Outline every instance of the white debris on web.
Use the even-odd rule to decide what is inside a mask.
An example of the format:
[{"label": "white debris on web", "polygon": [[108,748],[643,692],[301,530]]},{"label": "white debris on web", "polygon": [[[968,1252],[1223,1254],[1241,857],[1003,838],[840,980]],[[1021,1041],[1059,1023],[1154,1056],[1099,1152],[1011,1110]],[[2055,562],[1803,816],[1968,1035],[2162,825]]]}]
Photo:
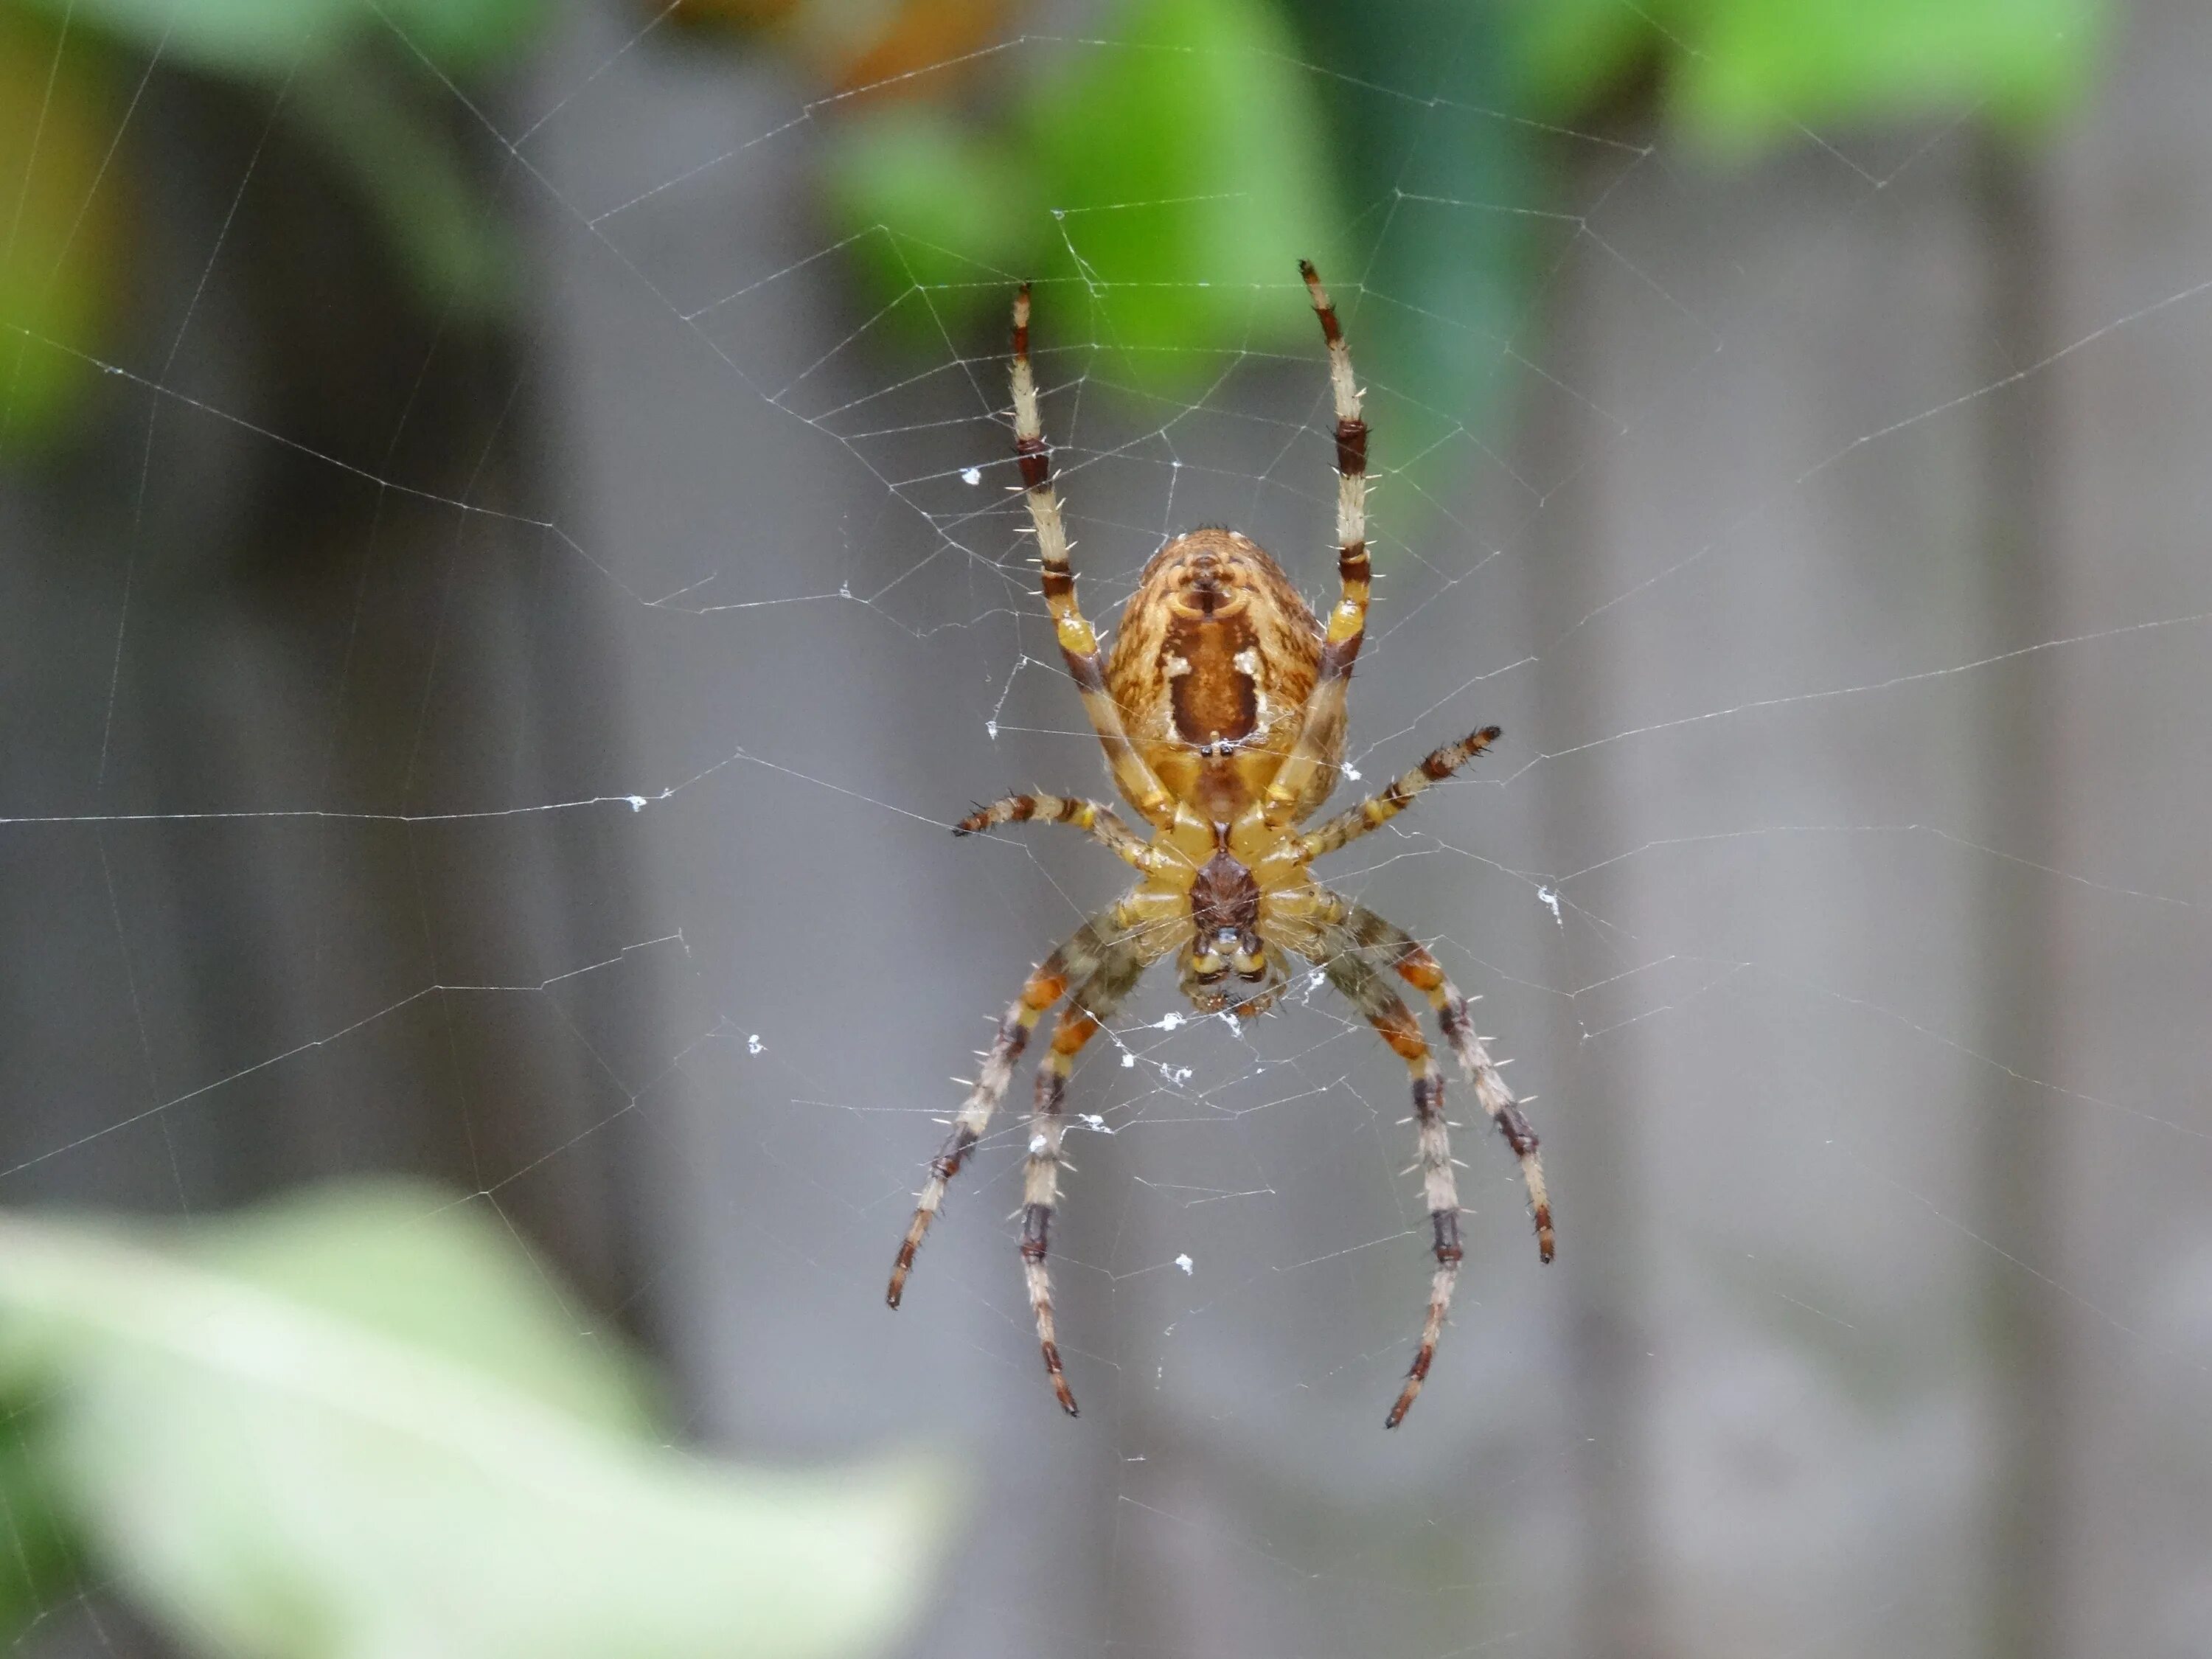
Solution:
[{"label": "white debris on web", "polygon": [[1193,1275],[1194,1266],[1193,1258],[1187,1253],[1179,1255],[1173,1259],[1173,1265],[1179,1268],[1186,1276]]},{"label": "white debris on web", "polygon": [[764,1044],[759,1033],[748,1034],[746,1043],[749,1054],[757,1055],[764,1052]]}]

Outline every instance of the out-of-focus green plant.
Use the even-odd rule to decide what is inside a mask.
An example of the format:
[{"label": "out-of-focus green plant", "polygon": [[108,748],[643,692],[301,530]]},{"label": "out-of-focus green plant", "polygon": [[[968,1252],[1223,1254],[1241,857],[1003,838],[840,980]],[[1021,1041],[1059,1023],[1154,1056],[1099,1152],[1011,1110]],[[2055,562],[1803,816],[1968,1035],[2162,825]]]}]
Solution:
[{"label": "out-of-focus green plant", "polygon": [[1216,369],[1222,349],[1274,348],[1310,334],[1295,264],[1304,256],[1335,268],[1340,215],[1329,181],[1317,93],[1297,62],[1297,44],[1273,0],[1127,0],[1105,22],[1106,42],[1024,58],[1041,79],[1019,89],[1001,119],[982,125],[942,105],[907,101],[852,118],[830,141],[828,192],[869,289],[916,328],[1002,312],[1015,276],[1048,282],[1041,333],[1096,340],[1113,360],[1103,370],[1141,388],[1177,389]]},{"label": "out-of-focus green plant", "polygon": [[2012,124],[2043,122],[2069,108],[2087,88],[2104,27],[2105,0],[1650,0],[1634,7],[1616,0],[1516,0],[1517,61],[1534,107],[1568,117],[1593,106],[1650,65],[1658,70],[1666,112],[1704,141],[1735,153],[1838,122],[1856,124],[1982,109]]},{"label": "out-of-focus green plant", "polygon": [[537,38],[550,12],[547,0],[0,0],[0,453],[65,435],[118,321],[131,252],[134,159],[115,88],[120,53],[153,58],[268,90],[283,116],[311,137],[359,193],[427,309],[462,324],[505,316],[516,289],[514,255],[502,220],[484,208],[456,133],[447,78],[495,70]]},{"label": "out-of-focus green plant", "polygon": [[100,31],[139,49],[227,76],[281,80],[305,63],[343,54],[368,40],[395,33],[440,70],[463,73],[496,64],[536,35],[547,11],[545,0],[14,0],[17,4]]},{"label": "out-of-focus green plant", "polygon": [[129,223],[118,181],[101,179],[118,116],[103,64],[84,50],[64,50],[60,32],[44,19],[0,9],[0,454],[16,436],[37,441],[64,430],[95,372],[90,365],[119,307]]},{"label": "out-of-focus green plant", "polygon": [[336,1191],[163,1234],[0,1217],[0,1394],[15,1407],[0,1425],[0,1619],[20,1624],[88,1570],[119,1586],[195,1650],[235,1659],[693,1659],[719,1654],[824,1659],[875,1649],[910,1613],[923,1585],[942,1505],[942,1479],[915,1463],[809,1474],[744,1470],[687,1455],[661,1443],[643,1374],[616,1342],[584,1336],[533,1264],[478,1210],[417,1187]]},{"label": "out-of-focus green plant", "polygon": [[1097,310],[1084,335],[1108,348],[1152,348],[1113,376],[1170,396],[1187,389],[1195,349],[1302,343],[1308,324],[1279,294],[1253,305],[1252,284],[1284,285],[1286,255],[1320,258],[1358,317],[1362,366],[1398,395],[1400,456],[1479,414],[1532,295],[1532,235],[1544,225],[1546,125],[1590,121],[1656,82],[1667,117],[1717,155],[1740,155],[1810,129],[1978,111],[2021,125],[2056,116],[2086,88],[2106,9],[2104,0],[1408,0],[1364,8],[1318,0],[1118,0],[1083,44],[1024,46],[1018,62],[1046,77],[992,118],[953,100],[948,76],[900,82],[909,101],[854,116],[830,140],[828,196],[869,296],[922,329],[995,308],[1014,274],[1080,276]]}]

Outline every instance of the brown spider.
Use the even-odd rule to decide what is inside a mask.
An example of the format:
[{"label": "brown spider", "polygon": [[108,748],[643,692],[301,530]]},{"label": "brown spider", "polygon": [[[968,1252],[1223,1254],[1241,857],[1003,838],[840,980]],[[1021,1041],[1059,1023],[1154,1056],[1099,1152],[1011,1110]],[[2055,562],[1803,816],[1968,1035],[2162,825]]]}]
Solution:
[{"label": "brown spider", "polygon": [[[1154,831],[1142,839],[1102,802],[1039,794],[1010,796],[972,811],[956,835],[1029,819],[1075,824],[1141,874],[1129,894],[1085,921],[1034,971],[1000,1023],[994,1042],[921,1194],[886,1292],[893,1309],[949,1182],[983,1134],[1034,1026],[1066,994],[1036,1082],[1025,1177],[1021,1251],[1046,1367],[1062,1408],[1077,1413],[1056,1345],[1046,1255],[1060,1169],[1064,1089],[1075,1057],[1157,959],[1176,951],[1182,989],[1201,1012],[1259,1012],[1280,993],[1287,951],[1316,964],[1407,1065],[1436,1264],[1420,1344],[1385,1426],[1399,1425],[1426,1379],[1462,1256],[1442,1078],[1413,1016],[1384,977],[1391,970],[1425,994],[1475,1095],[1520,1160],[1543,1261],[1553,1259],[1553,1233],[1535,1134],[1475,1032],[1464,1000],[1429,951],[1402,929],[1311,881],[1307,866],[1388,821],[1497,739],[1495,726],[1436,750],[1385,789],[1309,830],[1297,829],[1331,794],[1343,756],[1348,679],[1362,641],[1370,582],[1365,535],[1366,426],[1346,343],[1331,302],[1310,264],[1300,266],[1328,349],[1335,413],[1340,595],[1325,630],[1273,558],[1239,532],[1208,527],[1175,538],[1151,559],[1125,608],[1109,659],[1079,608],[1029,355],[1030,288],[1013,301],[1012,385],[1017,457],[1059,642],[1119,790]],[[1251,991],[1227,989],[1231,973]]]}]

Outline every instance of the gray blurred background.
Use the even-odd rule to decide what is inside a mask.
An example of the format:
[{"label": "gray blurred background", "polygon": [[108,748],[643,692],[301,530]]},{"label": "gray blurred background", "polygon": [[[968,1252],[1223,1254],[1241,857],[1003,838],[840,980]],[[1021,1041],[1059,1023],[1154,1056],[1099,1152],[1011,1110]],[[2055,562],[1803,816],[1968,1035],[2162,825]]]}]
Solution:
[{"label": "gray blurred background", "polygon": [[[2212,1649],[2212,1103],[2208,1103],[2205,462],[2212,436],[2212,15],[2175,0],[2114,11],[2077,106],[2032,128],[1976,102],[1814,123],[1739,152],[1697,139],[1638,73],[1527,137],[1527,195],[1350,180],[1331,217],[1349,252],[1390,216],[1527,219],[1518,284],[1427,321],[1478,343],[1480,385],[1450,410],[1406,392],[1419,352],[1370,364],[1382,584],[1353,697],[1353,761],[1370,787],[1444,738],[1497,721],[1498,753],[1334,866],[1333,880],[1433,944],[1534,1095],[1561,1229],[1559,1262],[1538,1267],[1510,1159],[1468,1132],[1468,1267],[1432,1381],[1401,1431],[1379,1426],[1418,1330],[1426,1260],[1398,1064],[1322,993],[1251,1025],[1168,1028],[1172,975],[1149,984],[1080,1069],[1055,1275],[1079,1421],[1062,1420],[1040,1373],[1014,1246],[1022,1092],[946,1212],[896,1318],[881,1285],[938,1125],[1022,972],[1119,885],[1119,865],[1050,830],[956,842],[942,824],[1008,787],[1105,788],[1017,540],[995,319],[888,335],[819,185],[835,78],[757,40],[708,45],[639,9],[574,3],[487,83],[434,82],[427,99],[511,240],[520,297],[495,324],[422,297],[275,92],[153,55],[118,60],[137,240],[88,410],[65,443],[0,448],[0,1203],[204,1213],[315,1177],[398,1169],[475,1193],[565,1273],[579,1321],[657,1350],[697,1442],[769,1462],[928,1443],[973,1473],[962,1544],[911,1656],[2191,1656]],[[1226,520],[1324,583],[1332,496],[1320,351],[1230,336],[1180,392],[1122,386],[1113,325],[1073,276],[1040,288],[1040,362],[1088,608],[1103,623],[1164,534]],[[1442,158],[1499,113],[1404,78],[1376,90],[1413,156]],[[94,1581],[21,1644],[46,1655],[160,1650]],[[1085,54],[1086,12],[1009,14],[992,72],[1017,80]],[[1339,283],[1350,331],[1424,336],[1420,307],[1356,264]],[[1236,302],[1310,327],[1292,273]],[[1326,23],[1306,22],[1297,59],[1334,88]]]}]

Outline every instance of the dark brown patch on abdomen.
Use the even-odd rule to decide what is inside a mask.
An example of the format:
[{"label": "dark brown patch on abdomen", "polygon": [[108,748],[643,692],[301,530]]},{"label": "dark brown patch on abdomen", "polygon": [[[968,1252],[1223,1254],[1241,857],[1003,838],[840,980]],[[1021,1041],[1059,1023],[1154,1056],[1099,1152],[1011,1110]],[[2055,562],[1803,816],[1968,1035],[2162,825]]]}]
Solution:
[{"label": "dark brown patch on abdomen", "polygon": [[1237,742],[1249,736],[1258,725],[1257,690],[1252,675],[1237,665],[1236,658],[1255,646],[1256,637],[1248,616],[1241,612],[1224,619],[1173,619],[1167,631],[1166,651],[1189,665],[1186,672],[1174,674],[1170,682],[1172,714],[1177,736],[1185,743],[1201,746],[1218,740]]}]

